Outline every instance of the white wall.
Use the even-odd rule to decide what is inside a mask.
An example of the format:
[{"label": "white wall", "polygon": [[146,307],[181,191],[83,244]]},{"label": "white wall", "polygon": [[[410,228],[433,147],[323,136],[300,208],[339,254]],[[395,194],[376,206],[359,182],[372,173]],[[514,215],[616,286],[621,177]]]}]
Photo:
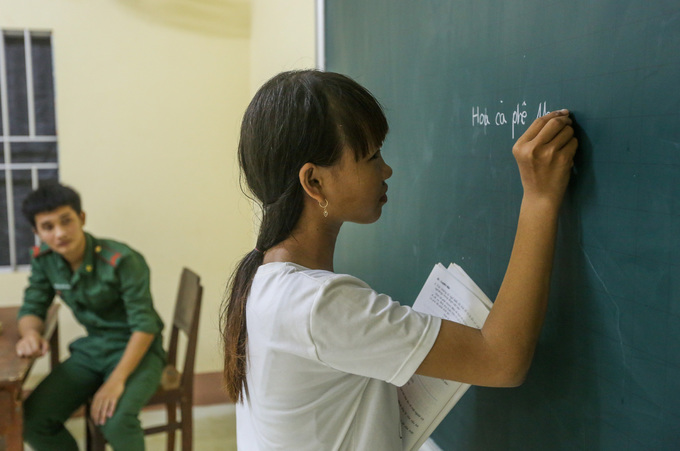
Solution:
[{"label": "white wall", "polygon": [[[250,95],[250,4],[234,1],[197,2],[190,0],[0,0],[0,28],[50,29],[53,34],[61,180],[80,190],[87,215],[86,229],[99,236],[116,238],[143,252],[152,270],[152,291],[157,309],[168,325],[171,317],[181,267],[186,265],[200,274],[205,288],[196,370],[200,372],[221,370],[218,314],[225,284],[235,262],[253,245],[250,207],[239,190],[235,153],[240,119]],[[28,273],[0,274],[0,305],[19,305]],[[61,317],[63,347],[81,332],[64,307]],[[44,365],[36,367],[38,373],[46,370]]]}]

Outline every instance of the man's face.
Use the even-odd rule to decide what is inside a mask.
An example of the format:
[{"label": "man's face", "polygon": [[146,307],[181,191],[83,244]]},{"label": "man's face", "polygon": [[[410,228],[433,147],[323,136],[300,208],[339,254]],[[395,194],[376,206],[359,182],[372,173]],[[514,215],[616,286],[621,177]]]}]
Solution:
[{"label": "man's face", "polygon": [[51,250],[59,254],[68,260],[79,259],[82,255],[85,249],[85,235],[83,229],[85,221],[85,216],[84,212],[78,214],[69,206],[62,206],[54,210],[36,214],[35,219],[36,226],[34,230],[41,240],[50,247]]}]

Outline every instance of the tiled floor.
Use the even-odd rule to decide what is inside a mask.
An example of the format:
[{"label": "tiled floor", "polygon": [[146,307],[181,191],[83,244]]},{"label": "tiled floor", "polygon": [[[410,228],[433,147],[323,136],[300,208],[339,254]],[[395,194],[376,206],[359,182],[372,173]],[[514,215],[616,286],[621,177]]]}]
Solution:
[{"label": "tiled floor", "polygon": [[[194,407],[194,451],[236,451],[235,413],[233,405],[220,404],[212,406]],[[68,421],[66,425],[81,446],[81,450],[84,450],[84,419],[76,418]],[[160,451],[166,449],[166,434],[158,434],[146,437],[146,451]],[[151,426],[165,419],[165,412],[161,410],[143,411],[141,416],[143,425]],[[177,434],[177,441],[176,450],[181,451],[180,434]],[[26,450],[30,451],[30,447],[26,446]],[[107,450],[112,449],[107,446]]]}]

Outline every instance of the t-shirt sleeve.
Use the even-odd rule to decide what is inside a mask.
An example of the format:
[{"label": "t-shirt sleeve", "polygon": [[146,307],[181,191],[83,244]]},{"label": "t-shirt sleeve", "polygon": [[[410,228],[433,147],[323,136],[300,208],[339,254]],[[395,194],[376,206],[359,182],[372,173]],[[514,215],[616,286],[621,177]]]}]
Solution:
[{"label": "t-shirt sleeve", "polygon": [[44,320],[55,295],[55,291],[45,272],[39,259],[34,257],[31,261],[31,273],[29,277],[29,283],[24,292],[24,299],[17,316],[20,318],[25,315],[34,315]]},{"label": "t-shirt sleeve", "polygon": [[147,264],[142,256],[134,252],[124,256],[117,268],[118,275],[121,286],[121,297],[124,303],[127,315],[128,322],[132,331],[139,331],[152,334],[156,334],[160,332],[162,325],[154,309],[150,289],[150,272]]},{"label": "t-shirt sleeve", "polygon": [[401,305],[386,295],[377,293],[360,280],[350,276],[338,276],[325,281],[318,291],[310,316],[310,333],[318,359],[331,367],[341,371],[378,379],[400,386],[406,383],[415,372],[431,349],[437,337],[442,319],[414,311],[411,307]]}]

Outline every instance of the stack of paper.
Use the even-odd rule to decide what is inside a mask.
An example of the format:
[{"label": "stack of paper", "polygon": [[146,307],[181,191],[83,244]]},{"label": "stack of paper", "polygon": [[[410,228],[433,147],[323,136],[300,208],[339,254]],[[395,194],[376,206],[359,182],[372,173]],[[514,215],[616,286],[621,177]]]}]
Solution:
[{"label": "stack of paper", "polygon": [[[447,269],[439,262],[433,269],[416,300],[412,308],[417,311],[477,328],[481,328],[492,306],[489,299],[460,266],[452,263]],[[438,425],[468,389],[470,385],[457,382],[415,375],[403,386],[398,389],[399,404],[402,427],[403,450],[412,451],[418,450]]]}]

